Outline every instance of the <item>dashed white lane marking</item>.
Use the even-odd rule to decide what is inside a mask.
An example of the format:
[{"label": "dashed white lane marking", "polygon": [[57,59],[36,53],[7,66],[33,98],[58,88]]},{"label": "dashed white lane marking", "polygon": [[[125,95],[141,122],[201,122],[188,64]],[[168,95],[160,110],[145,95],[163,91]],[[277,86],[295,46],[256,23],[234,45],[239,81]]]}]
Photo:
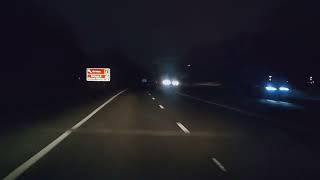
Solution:
[{"label": "dashed white lane marking", "polygon": [[212,160],[223,172],[227,172],[227,171],[223,165],[215,158],[212,158]]},{"label": "dashed white lane marking", "polygon": [[118,93],[112,97],[107,101],[96,109],[86,117],[70,129],[65,132],[52,142],[40,151],[25,162],[18,167],[5,177],[4,176],[3,180],[13,180],[17,178],[22,174],[29,168],[43,157],[56,146],[60,143],[67,137],[72,133],[72,131],[78,128],[87,121],[95,114],[105,106],[118,96],[126,91],[127,89],[124,90]]},{"label": "dashed white lane marking", "polygon": [[164,106],[160,105],[159,106],[161,109],[165,109]]},{"label": "dashed white lane marking", "polygon": [[152,96],[152,100],[155,100],[154,96],[153,98]]},{"label": "dashed white lane marking", "polygon": [[181,128],[184,133],[189,134],[190,132],[186,127],[179,122],[176,122],[177,125]]}]

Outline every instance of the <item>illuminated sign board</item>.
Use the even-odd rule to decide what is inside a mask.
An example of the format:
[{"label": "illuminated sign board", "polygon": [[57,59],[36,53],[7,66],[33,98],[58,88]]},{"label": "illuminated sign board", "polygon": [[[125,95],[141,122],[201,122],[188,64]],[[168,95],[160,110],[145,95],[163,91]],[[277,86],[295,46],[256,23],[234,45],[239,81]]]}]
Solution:
[{"label": "illuminated sign board", "polygon": [[110,68],[87,68],[86,71],[86,80],[89,81],[110,81],[111,79]]}]

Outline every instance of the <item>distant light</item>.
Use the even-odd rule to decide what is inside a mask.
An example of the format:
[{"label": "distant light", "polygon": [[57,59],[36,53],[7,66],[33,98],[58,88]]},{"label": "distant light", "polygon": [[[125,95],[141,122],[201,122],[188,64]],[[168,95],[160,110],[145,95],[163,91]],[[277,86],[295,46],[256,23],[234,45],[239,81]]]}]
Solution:
[{"label": "distant light", "polygon": [[147,79],[146,78],[142,78],[141,82],[142,80],[142,83],[147,83]]},{"label": "distant light", "polygon": [[276,91],[278,89],[272,86],[267,86],[264,88],[268,91]]},{"label": "distant light", "polygon": [[314,77],[310,77],[310,80],[314,79],[312,78]]},{"label": "distant light", "polygon": [[166,86],[167,86],[171,85],[171,81],[168,79],[166,79],[162,81],[162,84]]},{"label": "distant light", "polygon": [[269,74],[269,78],[272,78],[271,74],[270,76]]},{"label": "distant light", "polygon": [[179,84],[179,81],[175,80],[171,80],[173,81],[171,82],[173,86],[179,86],[180,82]]},{"label": "distant light", "polygon": [[279,89],[281,91],[289,91],[289,88],[281,86]]},{"label": "distant light", "polygon": [[191,67],[191,64],[189,64],[186,66]]}]

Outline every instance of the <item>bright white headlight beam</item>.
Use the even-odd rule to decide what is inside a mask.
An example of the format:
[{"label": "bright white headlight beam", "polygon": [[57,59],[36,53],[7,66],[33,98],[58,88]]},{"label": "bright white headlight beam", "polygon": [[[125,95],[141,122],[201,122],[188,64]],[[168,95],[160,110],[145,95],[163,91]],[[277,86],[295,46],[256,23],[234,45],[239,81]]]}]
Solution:
[{"label": "bright white headlight beam", "polygon": [[162,81],[162,84],[166,86],[167,86],[171,85],[171,81],[168,79],[166,79]]},{"label": "bright white headlight beam", "polygon": [[172,85],[175,86],[179,86],[180,82],[179,84],[179,81],[175,80],[172,80]]},{"label": "bright white headlight beam", "polygon": [[264,88],[268,91],[276,91],[278,89],[272,86],[267,86]]},{"label": "bright white headlight beam", "polygon": [[289,88],[281,86],[279,89],[281,91],[289,91]]}]

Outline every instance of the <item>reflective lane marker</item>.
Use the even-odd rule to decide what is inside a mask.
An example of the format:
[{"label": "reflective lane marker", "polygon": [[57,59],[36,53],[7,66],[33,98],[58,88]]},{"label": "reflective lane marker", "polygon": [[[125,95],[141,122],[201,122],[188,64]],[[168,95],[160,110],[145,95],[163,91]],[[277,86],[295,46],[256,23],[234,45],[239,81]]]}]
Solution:
[{"label": "reflective lane marker", "polygon": [[164,106],[160,105],[159,106],[161,109],[165,109]]},{"label": "reflective lane marker", "polygon": [[154,96],[153,98],[152,96],[152,100],[155,100]]},{"label": "reflective lane marker", "polygon": [[223,172],[227,172],[227,171],[224,167],[216,158],[212,158],[212,160]]},{"label": "reflective lane marker", "polygon": [[189,134],[190,132],[186,127],[179,122],[176,122],[177,125],[181,128],[184,133]]},{"label": "reflective lane marker", "polygon": [[4,178],[2,179],[5,180],[13,180],[17,178],[22,174],[29,168],[43,157],[56,146],[60,143],[67,137],[72,133],[72,131],[78,128],[87,121],[95,114],[105,106],[118,96],[128,90],[126,89],[118,93],[112,97],[103,104],[96,109],[86,117],[70,129],[65,132],[52,142],[44,148],[39,152],[33,156],[14,170],[8,175]]}]

